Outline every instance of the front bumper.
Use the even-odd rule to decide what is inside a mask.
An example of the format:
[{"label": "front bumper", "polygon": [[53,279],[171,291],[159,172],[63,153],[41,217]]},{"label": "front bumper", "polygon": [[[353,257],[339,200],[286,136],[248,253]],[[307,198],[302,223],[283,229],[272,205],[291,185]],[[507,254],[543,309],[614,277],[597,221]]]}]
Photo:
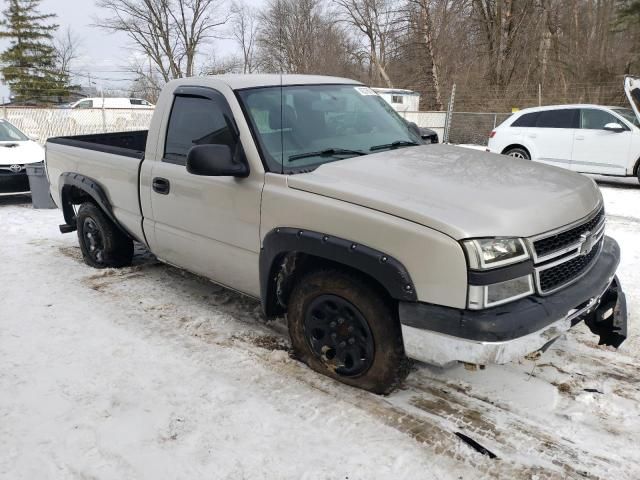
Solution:
[{"label": "front bumper", "polygon": [[627,338],[627,321],[626,298],[615,275],[621,252],[613,239],[606,236],[598,259],[586,275],[577,282],[549,296],[530,296],[514,302],[482,311],[461,310],[416,302],[400,302],[399,311],[405,350],[409,357],[429,363],[443,366],[458,361],[481,365],[493,363],[503,364],[540,350],[544,350],[554,341],[573,326],[583,320],[595,334],[600,335],[600,343],[617,347]]}]

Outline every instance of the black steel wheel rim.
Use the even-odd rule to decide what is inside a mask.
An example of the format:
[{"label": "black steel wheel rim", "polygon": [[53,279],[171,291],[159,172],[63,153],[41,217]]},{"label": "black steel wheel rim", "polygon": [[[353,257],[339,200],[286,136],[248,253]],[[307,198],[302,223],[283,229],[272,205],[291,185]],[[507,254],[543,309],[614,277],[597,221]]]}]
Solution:
[{"label": "black steel wheel rim", "polygon": [[90,256],[97,262],[101,263],[104,258],[104,241],[102,233],[94,219],[88,217],[83,220],[83,241]]},{"label": "black steel wheel rim", "polygon": [[363,374],[370,368],[374,358],[374,342],[368,323],[360,311],[352,303],[341,297],[334,295],[320,295],[310,302],[305,312],[304,321],[304,328],[305,336],[314,354],[339,375],[352,377]]}]

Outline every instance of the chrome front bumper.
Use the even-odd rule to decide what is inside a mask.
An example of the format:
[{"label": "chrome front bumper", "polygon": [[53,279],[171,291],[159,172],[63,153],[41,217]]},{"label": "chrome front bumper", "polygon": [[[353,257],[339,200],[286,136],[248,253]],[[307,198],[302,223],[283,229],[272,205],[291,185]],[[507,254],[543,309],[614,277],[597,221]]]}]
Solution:
[{"label": "chrome front bumper", "polygon": [[594,334],[600,336],[600,343],[617,347],[627,338],[627,320],[626,299],[615,273],[619,260],[619,249],[615,241],[606,237],[602,253],[594,266],[583,279],[555,294],[543,297],[532,296],[509,304],[482,312],[462,310],[417,303],[400,303],[400,316],[405,352],[409,357],[432,364],[443,366],[456,362],[462,362],[480,365],[507,363],[538,351],[544,351],[554,341],[583,319]]},{"label": "chrome front bumper", "polygon": [[491,342],[470,340],[402,325],[405,353],[411,358],[435,365],[443,366],[456,362],[461,362],[480,365],[495,364],[504,364],[524,357],[530,354],[544,349],[582,319],[596,309],[600,301],[600,297],[590,299],[587,305],[577,310],[568,312],[567,316],[558,320],[539,331],[509,341]]}]

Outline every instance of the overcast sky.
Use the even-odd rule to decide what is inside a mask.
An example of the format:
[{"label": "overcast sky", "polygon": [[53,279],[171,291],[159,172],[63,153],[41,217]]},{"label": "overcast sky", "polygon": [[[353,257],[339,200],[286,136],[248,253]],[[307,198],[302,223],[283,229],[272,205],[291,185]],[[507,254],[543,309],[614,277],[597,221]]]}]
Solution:
[{"label": "overcast sky", "polygon": [[[95,18],[100,16],[104,11],[96,7],[94,0],[42,0],[40,9],[42,13],[56,13],[58,18],[54,21],[60,25],[58,34],[62,33],[69,25],[80,41],[81,58],[72,65],[72,70],[80,75],[73,80],[86,86],[90,83],[87,75],[91,75],[96,87],[106,89],[127,88],[131,80],[131,75],[125,71],[128,61],[134,53],[131,48],[131,44],[125,34],[110,34],[101,29],[92,26]],[[223,57],[233,52],[234,47],[231,41],[220,40],[212,43],[204,53],[209,54],[215,51],[216,57]],[[262,4],[264,0],[246,0],[247,4]],[[8,91],[3,86],[0,90],[0,96],[8,96]],[[4,0],[0,0],[4,9],[6,4]],[[3,41],[0,45],[4,47],[7,41]]]}]

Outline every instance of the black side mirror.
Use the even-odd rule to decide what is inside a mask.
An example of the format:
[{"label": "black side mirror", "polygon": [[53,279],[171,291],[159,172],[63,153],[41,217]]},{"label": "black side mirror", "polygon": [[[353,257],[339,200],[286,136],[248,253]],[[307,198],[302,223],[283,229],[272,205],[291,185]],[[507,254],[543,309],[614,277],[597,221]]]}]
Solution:
[{"label": "black side mirror", "polygon": [[420,135],[420,127],[414,122],[407,121],[405,120],[407,124],[409,129],[413,132],[418,135]]},{"label": "black side mirror", "polygon": [[232,152],[228,145],[218,144],[206,144],[194,146],[190,149],[187,155],[186,167],[188,172],[195,175],[204,176],[220,176],[247,177],[249,174],[249,166],[245,163],[234,160]]}]

